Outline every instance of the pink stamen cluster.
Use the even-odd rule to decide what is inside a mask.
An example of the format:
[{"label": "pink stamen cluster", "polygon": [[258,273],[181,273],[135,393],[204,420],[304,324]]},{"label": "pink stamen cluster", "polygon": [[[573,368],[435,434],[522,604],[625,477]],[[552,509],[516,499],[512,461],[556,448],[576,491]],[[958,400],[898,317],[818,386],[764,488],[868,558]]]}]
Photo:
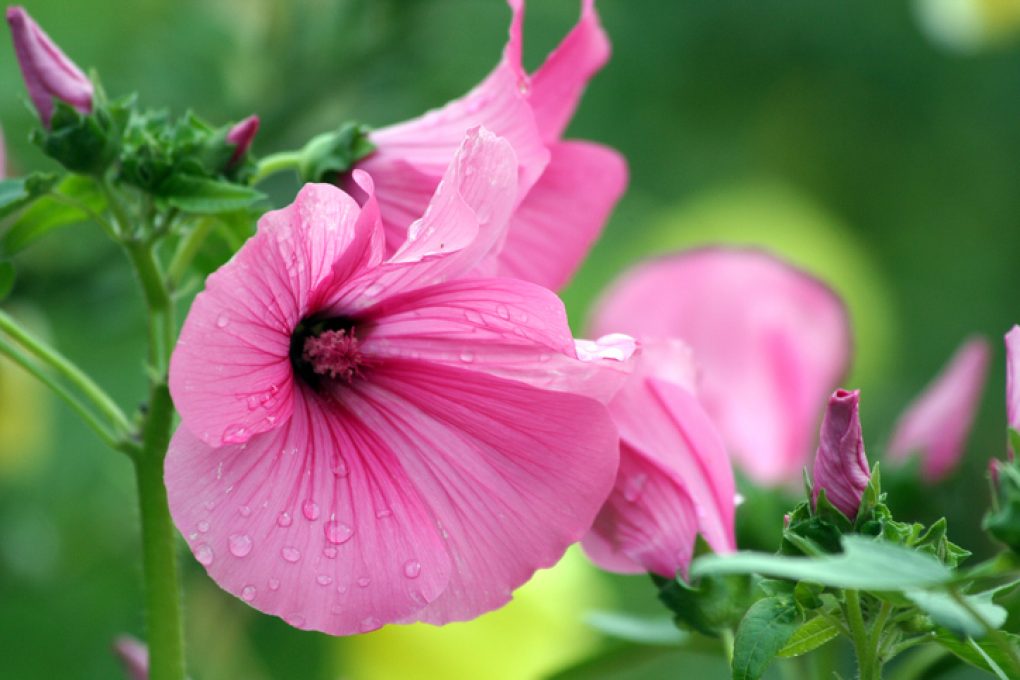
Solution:
[{"label": "pink stamen cluster", "polygon": [[360,350],[360,344],[353,330],[342,330],[328,330],[317,336],[309,337],[305,342],[303,349],[303,360],[310,364],[316,374],[328,376],[333,379],[340,378],[350,384],[355,376],[360,374],[360,368],[365,362]]}]

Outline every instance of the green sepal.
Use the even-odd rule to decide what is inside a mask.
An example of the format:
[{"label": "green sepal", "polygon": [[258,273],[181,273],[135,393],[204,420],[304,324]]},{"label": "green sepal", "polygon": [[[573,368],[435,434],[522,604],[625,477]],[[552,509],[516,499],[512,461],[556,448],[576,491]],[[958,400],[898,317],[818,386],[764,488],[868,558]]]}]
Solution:
[{"label": "green sepal", "polygon": [[128,97],[104,104],[96,104],[92,114],[83,114],[63,101],[55,100],[49,130],[37,130],[32,133],[32,141],[41,147],[44,152],[72,172],[96,176],[101,175],[118,157],[124,132],[134,106],[134,97]]},{"label": "green sepal", "polygon": [[250,187],[225,181],[197,177],[189,175],[175,175],[165,182],[161,188],[161,197],[169,205],[189,213],[207,215],[235,212],[246,208],[264,199],[264,194]]},{"label": "green sepal", "polygon": [[801,620],[796,604],[787,598],[777,597],[768,597],[753,603],[740,623],[735,634],[732,664],[732,680],[758,680],[772,662],[779,651],[783,649],[800,626]]},{"label": "green sepal", "polygon": [[358,123],[348,122],[333,131],[320,134],[310,140],[302,149],[300,153],[301,158],[298,167],[298,174],[303,182],[319,182],[335,180],[336,176],[353,168],[356,162],[374,152],[376,147],[370,142],[368,136],[370,128]]},{"label": "green sepal", "polygon": [[1015,553],[1020,554],[1020,471],[1015,460],[1008,462],[1000,462],[997,487],[992,509],[983,517],[982,528]]},{"label": "green sepal", "polygon": [[732,630],[740,620],[752,598],[752,578],[747,575],[710,576],[702,579],[695,585],[689,584],[680,578],[669,580],[653,575],[653,580],[659,587],[659,598],[674,615],[677,626],[694,630],[708,636],[716,637],[726,630]]}]

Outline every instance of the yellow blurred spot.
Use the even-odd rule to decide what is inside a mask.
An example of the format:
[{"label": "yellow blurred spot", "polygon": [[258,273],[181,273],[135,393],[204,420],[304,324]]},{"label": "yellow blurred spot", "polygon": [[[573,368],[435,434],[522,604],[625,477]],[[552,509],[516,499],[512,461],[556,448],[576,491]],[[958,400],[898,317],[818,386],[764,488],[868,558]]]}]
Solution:
[{"label": "yellow blurred spot", "polygon": [[45,388],[21,368],[5,357],[0,356],[0,477],[9,477],[29,470],[42,459],[42,454],[50,449],[51,413],[51,399]]},{"label": "yellow blurred spot", "polygon": [[1020,34],[1020,0],[916,0],[915,5],[919,22],[925,33],[936,42],[950,48],[967,52],[1003,42]]},{"label": "yellow blurred spot", "polygon": [[598,646],[599,635],[581,621],[584,612],[596,608],[606,608],[609,598],[598,572],[574,545],[555,568],[540,571],[530,582],[516,591],[513,601],[503,608],[472,621],[437,627],[421,624],[386,627],[376,632],[338,641],[337,655],[346,680],[476,680],[525,680],[542,677],[586,657]]},{"label": "yellow blurred spot", "polygon": [[820,206],[793,189],[782,185],[763,183],[737,186],[704,194],[668,213],[649,233],[648,250],[658,253],[712,244],[725,244],[761,247],[811,273],[832,287],[846,301],[850,314],[854,345],[851,374],[843,384],[856,387],[880,377],[888,357],[893,356],[898,337],[898,329],[885,278],[854,234]]}]

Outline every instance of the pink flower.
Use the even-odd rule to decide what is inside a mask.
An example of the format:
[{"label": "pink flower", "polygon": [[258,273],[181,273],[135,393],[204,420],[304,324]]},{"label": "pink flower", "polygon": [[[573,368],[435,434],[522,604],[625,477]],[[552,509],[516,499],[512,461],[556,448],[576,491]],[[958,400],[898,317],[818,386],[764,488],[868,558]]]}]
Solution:
[{"label": "pink flower", "polygon": [[239,161],[249,149],[256,134],[259,128],[260,120],[257,115],[251,115],[234,125],[228,132],[225,140],[230,144],[234,145],[235,149],[229,161],[228,165],[232,165]]},{"label": "pink flower", "polygon": [[0,127],[0,180],[6,178],[7,169],[6,156],[6,147],[2,129]]},{"label": "pink flower", "polygon": [[1004,338],[1006,349],[1006,404],[1007,426],[1015,431],[1020,432],[1020,326],[1014,325]]},{"label": "pink flower", "polygon": [[210,276],[186,320],[171,363],[170,390],[183,419],[166,458],[166,481],[172,517],[198,560],[219,585],[264,612],[282,616],[294,626],[339,634],[363,632],[394,622],[465,620],[502,605],[537,568],[550,566],[587,531],[612,485],[618,458],[618,436],[603,403],[614,393],[621,375],[602,366],[611,359],[578,360],[561,302],[548,290],[515,279],[463,278],[502,238],[517,195],[517,163],[509,143],[482,129],[470,131],[422,218],[411,226],[406,243],[384,260],[382,227],[371,178],[360,170],[354,177],[367,197],[363,206],[330,185],[305,185],[292,206],[264,215],[255,234],[228,264]]},{"label": "pink flower", "polygon": [[113,647],[114,651],[121,663],[127,677],[131,680],[148,680],[148,662],[149,656],[147,647],[133,636],[121,635],[115,639]]},{"label": "pink flower", "polygon": [[832,394],[821,425],[818,447],[812,471],[813,490],[812,501],[816,502],[821,489],[825,489],[827,500],[851,520],[856,518],[862,497],[870,479],[870,470],[865,452],[859,415],[859,391],[848,391],[840,389]]},{"label": "pink flower", "polygon": [[594,314],[593,330],[599,334],[618,330],[642,339],[678,338],[690,346],[701,367],[700,400],[719,429],[734,460],[755,482],[771,484],[796,480],[809,459],[824,400],[847,369],[851,343],[846,312],[840,300],[820,281],[765,253],[753,250],[708,248],[646,261],[621,276],[603,297]]},{"label": "pink flower", "polygon": [[389,251],[395,250],[404,240],[409,224],[421,214],[467,128],[482,125],[511,141],[517,155],[521,197],[501,251],[483,265],[486,271],[531,281],[555,290],[566,284],[600,233],[628,181],[625,161],[614,151],[590,142],[560,140],[588,81],[608,59],[610,48],[591,0],[584,0],[579,22],[532,76],[525,72],[521,63],[524,0],[510,0],[513,16],[502,60],[486,79],[465,96],[414,120],[372,131],[369,138],[378,150],[357,164],[374,176]]},{"label": "pink flower", "polygon": [[21,6],[12,6],[7,9],[6,17],[11,29],[16,54],[30,96],[44,125],[48,128],[54,107],[53,98],[66,102],[83,114],[91,113],[93,100],[93,87],[91,81],[60,49],[27,13]]},{"label": "pink flower", "polygon": [[890,460],[902,461],[914,453],[920,453],[922,458],[922,475],[927,482],[937,482],[953,470],[963,452],[965,442],[978,407],[990,357],[989,343],[983,338],[974,338],[964,343],[941,372],[907,408],[899,418],[887,449]]},{"label": "pink flower", "polygon": [[642,342],[642,350],[634,373],[609,405],[621,436],[620,467],[614,489],[582,545],[594,561],[607,570],[626,573],[650,571],[668,578],[687,571],[698,532],[717,553],[735,550],[734,526],[735,490],[733,474],[720,434],[695,397],[695,370],[689,349],[679,341]]}]

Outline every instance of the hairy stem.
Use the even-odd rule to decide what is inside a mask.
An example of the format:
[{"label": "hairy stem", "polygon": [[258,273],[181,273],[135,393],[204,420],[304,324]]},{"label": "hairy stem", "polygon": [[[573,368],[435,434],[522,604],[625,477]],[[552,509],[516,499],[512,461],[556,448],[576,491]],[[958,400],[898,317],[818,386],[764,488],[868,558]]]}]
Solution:
[{"label": "hairy stem", "polygon": [[874,657],[874,650],[865,624],[858,590],[845,590],[846,613],[858,662],[858,680],[879,680],[881,673],[879,665]]},{"label": "hairy stem", "polygon": [[264,157],[260,160],[255,173],[250,182],[253,185],[276,173],[297,168],[302,157],[300,152],[281,152]]}]

